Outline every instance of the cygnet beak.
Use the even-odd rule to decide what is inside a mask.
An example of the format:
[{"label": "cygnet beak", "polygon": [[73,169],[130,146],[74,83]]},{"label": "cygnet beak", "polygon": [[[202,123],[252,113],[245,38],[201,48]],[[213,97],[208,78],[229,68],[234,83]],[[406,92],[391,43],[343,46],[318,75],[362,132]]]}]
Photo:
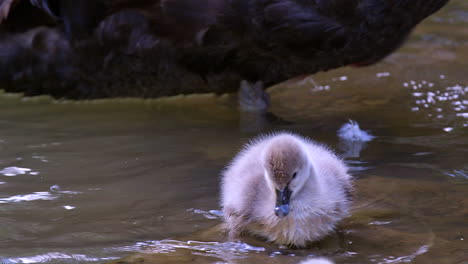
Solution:
[{"label": "cygnet beak", "polygon": [[288,215],[289,211],[289,202],[291,194],[291,192],[287,186],[284,189],[280,190],[276,189],[276,195],[277,199],[276,200],[275,213],[278,217],[282,218]]}]

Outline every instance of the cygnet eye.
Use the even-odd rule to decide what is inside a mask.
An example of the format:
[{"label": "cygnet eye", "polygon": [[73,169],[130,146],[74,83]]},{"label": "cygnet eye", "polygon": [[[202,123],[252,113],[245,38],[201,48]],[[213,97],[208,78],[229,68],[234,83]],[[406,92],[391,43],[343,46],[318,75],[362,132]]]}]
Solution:
[{"label": "cygnet eye", "polygon": [[292,177],[293,180],[297,175],[297,172],[294,172],[293,176]]}]

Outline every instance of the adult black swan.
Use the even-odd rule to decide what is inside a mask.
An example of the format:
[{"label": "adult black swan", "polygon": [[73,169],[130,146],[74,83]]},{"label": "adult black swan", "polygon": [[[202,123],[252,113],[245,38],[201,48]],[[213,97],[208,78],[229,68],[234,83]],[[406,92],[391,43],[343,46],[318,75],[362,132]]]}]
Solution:
[{"label": "adult black swan", "polygon": [[[244,107],[262,108],[267,106],[261,101],[246,97],[249,93],[294,77],[349,65],[363,66],[376,63],[397,49],[404,41],[415,26],[425,18],[443,7],[450,0],[113,0],[0,0],[0,68],[0,80],[5,88],[12,91],[21,91],[31,95],[47,93],[57,97],[88,98],[127,96],[149,97],[198,92],[226,92],[238,90],[240,82],[243,89]],[[263,93],[254,93],[260,99],[265,98]]]}]

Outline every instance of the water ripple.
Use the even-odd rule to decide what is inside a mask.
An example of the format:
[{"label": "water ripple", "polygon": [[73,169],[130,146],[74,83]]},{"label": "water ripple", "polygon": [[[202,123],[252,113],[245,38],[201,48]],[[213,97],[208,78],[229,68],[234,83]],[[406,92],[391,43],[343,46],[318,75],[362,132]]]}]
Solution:
[{"label": "water ripple", "polygon": [[8,197],[2,198],[0,198],[0,204],[4,203],[8,203],[27,202],[41,200],[54,200],[60,197],[60,194],[69,194],[74,195],[79,194],[82,192],[74,191],[54,191],[50,192],[46,191],[35,192],[30,194],[28,194],[16,195]]},{"label": "water ripple", "polygon": [[28,174],[32,175],[36,175],[39,173],[37,172],[32,171],[32,169],[28,168],[24,168],[12,166],[13,167],[7,167],[2,170],[0,170],[0,174],[2,174],[5,176],[10,176],[10,177],[19,175]]},{"label": "water ripple", "polygon": [[17,195],[9,197],[4,198],[0,198],[0,204],[3,203],[23,202],[26,201],[46,200],[53,200],[59,197],[57,195],[53,195],[49,192],[34,192],[34,193],[22,195]]},{"label": "water ripple", "polygon": [[139,242],[134,245],[118,248],[119,251],[125,251],[145,253],[173,253],[180,249],[188,249],[192,254],[217,257],[227,256],[231,257],[238,256],[242,256],[250,252],[261,252],[265,251],[265,248],[252,246],[245,243],[231,242],[224,243],[218,242],[185,241],[166,239],[165,240],[153,241]]},{"label": "water ripple", "polygon": [[451,180],[455,181],[456,182],[467,182],[468,180],[468,168],[462,168],[464,169],[459,169],[447,170],[442,172],[443,174],[449,176]]},{"label": "water ripple", "polygon": [[428,252],[428,251],[431,246],[429,245],[424,245],[414,252],[414,253],[407,256],[395,257],[391,256],[383,259],[383,260],[377,263],[381,264],[385,264],[402,263],[409,263],[413,261],[416,257],[425,253]]},{"label": "water ripple", "polygon": [[15,263],[45,263],[50,262],[56,260],[71,260],[83,262],[90,262],[105,261],[119,259],[115,257],[105,257],[99,258],[78,254],[71,254],[71,255],[58,252],[51,252],[44,254],[24,257],[8,258],[4,258],[0,257],[0,263],[12,264]]},{"label": "water ripple", "polygon": [[186,210],[189,212],[191,212],[194,214],[199,214],[204,216],[205,218],[210,219],[221,219],[223,215],[222,211],[216,210],[212,210],[206,211],[199,209],[191,208]]}]

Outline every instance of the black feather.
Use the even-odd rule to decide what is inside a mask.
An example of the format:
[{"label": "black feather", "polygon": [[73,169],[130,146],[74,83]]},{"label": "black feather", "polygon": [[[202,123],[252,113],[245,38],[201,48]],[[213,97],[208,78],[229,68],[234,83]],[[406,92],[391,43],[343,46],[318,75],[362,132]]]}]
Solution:
[{"label": "black feather", "polygon": [[[141,86],[145,96],[156,96],[197,91],[232,91],[236,89],[240,80],[262,81],[268,86],[299,75],[310,74],[347,65],[367,65],[378,62],[400,47],[415,26],[424,19],[444,6],[449,0],[93,0],[30,0],[39,4],[42,23],[28,19],[39,10],[24,0],[13,10],[8,19],[0,28],[4,32],[0,42],[0,49],[5,48],[11,50],[5,61],[15,65],[16,74],[6,69],[0,79],[10,81],[19,74],[24,82],[35,82],[34,71],[27,71],[28,63],[44,65],[49,67],[41,67],[41,76],[47,76],[43,69],[59,69],[65,61],[70,63],[66,74],[56,70],[53,76],[60,80],[56,83],[76,85],[73,89],[63,88],[63,93],[84,96],[118,96],[141,95],[137,88]],[[33,46],[14,47],[13,39],[18,39],[34,26],[49,25],[62,24],[63,32],[74,45],[65,45],[62,38],[59,46],[49,45],[41,50]],[[49,56],[30,61],[25,54],[34,54],[34,59],[42,52],[52,55],[54,47],[61,52],[60,58]],[[125,84],[133,82],[139,82],[130,89]],[[61,37],[58,32],[54,31],[49,36]],[[6,62],[0,61],[0,67],[5,69]],[[42,18],[49,13],[49,20]],[[8,34],[16,36],[9,40]],[[198,84],[205,88],[195,88]]]}]

